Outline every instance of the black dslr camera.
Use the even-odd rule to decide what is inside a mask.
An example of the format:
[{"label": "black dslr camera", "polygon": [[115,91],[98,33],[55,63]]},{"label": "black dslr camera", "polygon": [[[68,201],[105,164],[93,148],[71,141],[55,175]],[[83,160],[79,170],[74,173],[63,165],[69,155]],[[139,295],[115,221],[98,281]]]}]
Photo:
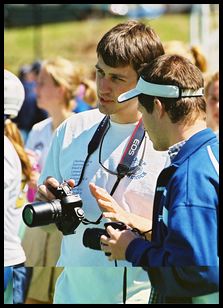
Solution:
[{"label": "black dslr camera", "polygon": [[81,207],[82,207],[82,201],[79,195],[72,194],[72,188],[65,182],[56,188],[54,188],[51,186],[47,188],[55,195],[57,199],[45,202],[36,202],[26,205],[23,210],[22,216],[25,223],[28,227],[31,227],[47,225],[53,223],[55,223],[57,227],[63,234],[63,235],[67,235],[75,233],[75,229],[79,226],[84,217],[84,212]]},{"label": "black dslr camera", "polygon": [[108,222],[104,224],[105,228],[106,229],[96,228],[87,228],[84,233],[83,236],[83,245],[86,247],[96,250],[101,250],[100,239],[100,238],[102,235],[106,235],[108,238],[109,236],[106,230],[107,226],[111,226],[115,229],[119,229],[121,231],[127,229],[126,225],[122,222]]}]

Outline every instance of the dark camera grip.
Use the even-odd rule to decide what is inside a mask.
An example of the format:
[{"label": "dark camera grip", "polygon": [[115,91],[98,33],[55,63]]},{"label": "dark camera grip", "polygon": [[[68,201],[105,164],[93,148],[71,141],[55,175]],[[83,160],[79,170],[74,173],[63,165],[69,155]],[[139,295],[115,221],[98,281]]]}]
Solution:
[{"label": "dark camera grip", "polygon": [[115,229],[117,229],[121,231],[124,230],[126,230],[127,227],[126,226],[123,222],[108,222],[104,224],[105,229],[109,226],[111,226]]}]

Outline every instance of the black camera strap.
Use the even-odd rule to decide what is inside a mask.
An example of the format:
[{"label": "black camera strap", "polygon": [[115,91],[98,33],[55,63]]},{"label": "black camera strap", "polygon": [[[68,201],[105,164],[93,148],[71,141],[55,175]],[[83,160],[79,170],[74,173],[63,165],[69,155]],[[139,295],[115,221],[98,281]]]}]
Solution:
[{"label": "black camera strap", "polygon": [[[145,132],[142,121],[142,117],[138,123],[133,132],[131,137],[119,163],[117,167],[117,179],[110,193],[111,197],[113,195],[118,185],[122,178],[123,178],[127,175],[130,175],[136,172],[136,168],[131,168],[132,163],[135,158],[136,157],[142,142],[145,135]],[[101,214],[99,218],[95,221],[91,221],[86,218],[82,219],[82,223],[86,225],[89,224],[99,224],[103,216],[103,214]],[[101,135],[101,138],[104,138],[105,134],[104,132],[104,135]],[[108,129],[105,128],[104,130],[106,133]],[[99,146],[99,144],[101,142],[97,142]],[[96,131],[95,135],[98,132]]]},{"label": "black camera strap", "polygon": [[126,302],[127,294],[127,268],[125,265],[124,269],[123,278],[123,304],[127,303]]},{"label": "black camera strap", "polygon": [[88,151],[87,156],[84,162],[81,173],[78,183],[74,186],[74,188],[78,186],[79,186],[83,179],[84,172],[86,167],[86,165],[91,155],[95,152],[99,145],[101,141],[103,136],[107,130],[109,126],[109,116],[106,115],[102,120],[96,130],[91,140],[88,145]]}]

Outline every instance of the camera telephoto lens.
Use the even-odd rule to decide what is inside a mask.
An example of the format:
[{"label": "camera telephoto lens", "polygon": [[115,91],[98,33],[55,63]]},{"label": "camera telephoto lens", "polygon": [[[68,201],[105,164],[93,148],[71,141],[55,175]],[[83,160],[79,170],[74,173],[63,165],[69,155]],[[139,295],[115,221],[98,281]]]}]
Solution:
[{"label": "camera telephoto lens", "polygon": [[34,214],[33,208],[27,206],[27,207],[24,208],[23,213],[23,219],[25,223],[29,226],[32,226],[33,222],[33,218]]},{"label": "camera telephoto lens", "polygon": [[60,215],[61,211],[61,206],[60,201],[61,200],[57,199],[49,202],[35,202],[31,204],[27,204],[24,208],[22,214],[23,220],[27,226],[31,227],[47,225],[55,222],[56,218]]}]

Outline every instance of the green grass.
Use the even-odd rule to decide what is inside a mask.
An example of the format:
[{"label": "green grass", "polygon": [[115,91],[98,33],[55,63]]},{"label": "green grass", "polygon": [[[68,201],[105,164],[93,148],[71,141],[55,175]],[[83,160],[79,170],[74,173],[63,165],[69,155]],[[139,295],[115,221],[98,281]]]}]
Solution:
[{"label": "green grass", "polygon": [[[43,25],[39,28],[31,27],[5,29],[4,40],[4,61],[5,67],[16,73],[21,65],[30,63],[37,58],[44,59],[60,55],[69,59],[83,63],[90,69],[94,67],[96,60],[96,55],[95,51],[97,43],[104,33],[118,23],[127,20],[124,18],[107,18],[105,19],[91,19],[82,21],[78,21]],[[189,15],[183,14],[178,15],[164,15],[159,18],[150,20],[145,19],[142,21],[148,24],[158,33],[162,41],[175,40],[189,41]]]},{"label": "green grass", "polygon": [[158,19],[153,19],[150,23],[150,24],[159,35],[162,41],[176,40],[180,40],[184,42],[189,42],[189,15],[187,14],[177,14],[173,15],[164,15]]}]

